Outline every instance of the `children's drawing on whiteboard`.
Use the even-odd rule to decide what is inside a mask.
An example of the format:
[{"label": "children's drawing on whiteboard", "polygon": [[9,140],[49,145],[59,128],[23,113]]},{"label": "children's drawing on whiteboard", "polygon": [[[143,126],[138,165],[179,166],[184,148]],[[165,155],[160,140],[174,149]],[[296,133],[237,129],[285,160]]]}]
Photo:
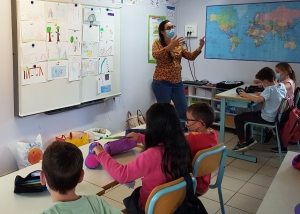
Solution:
[{"label": "children's drawing on whiteboard", "polygon": [[171,4],[171,1],[169,0],[160,0],[162,4]]},{"label": "children's drawing on whiteboard", "polygon": [[167,17],[171,18],[175,18],[175,7],[173,6],[168,6],[166,7],[167,11]]},{"label": "children's drawing on whiteboard", "polygon": [[100,34],[99,30],[99,26],[89,25],[84,24],[83,27],[83,41],[92,42],[99,42],[99,34]]},{"label": "children's drawing on whiteboard", "polygon": [[150,0],[151,8],[159,8],[159,0]]},{"label": "children's drawing on whiteboard", "polygon": [[84,24],[93,25],[99,25],[100,23],[100,19],[101,13],[100,8],[94,7],[84,7],[84,13],[83,22]]},{"label": "children's drawing on whiteboard", "polygon": [[114,55],[114,42],[112,41],[100,41],[99,50],[99,56],[110,56]]},{"label": "children's drawing on whiteboard", "polygon": [[98,49],[99,43],[97,42],[82,42],[82,58],[98,58]]},{"label": "children's drawing on whiteboard", "polygon": [[22,42],[24,43],[34,41],[46,41],[45,22],[43,21],[21,21],[21,30]]},{"label": "children's drawing on whiteboard", "polygon": [[136,5],[138,0],[124,0],[127,5]]},{"label": "children's drawing on whiteboard", "polygon": [[111,91],[111,76],[110,74],[106,74],[101,76],[98,78],[98,94],[109,92]]},{"label": "children's drawing on whiteboard", "polygon": [[115,14],[115,13],[114,9],[104,8],[102,9],[101,10],[101,14],[100,25],[103,24],[108,24],[112,25],[114,24]]},{"label": "children's drawing on whiteboard", "polygon": [[47,45],[48,59],[49,61],[62,60],[67,60],[68,58],[68,43],[66,42],[57,42],[59,43],[48,42]]},{"label": "children's drawing on whiteboard", "polygon": [[112,40],[113,42],[114,38],[114,25],[104,24],[100,24],[100,40]]},{"label": "children's drawing on whiteboard", "polygon": [[44,12],[45,3],[42,1],[34,1],[33,5],[30,0],[21,0],[20,3],[20,9],[21,7],[20,13],[20,17],[22,21],[43,21],[45,18],[45,10]]},{"label": "children's drawing on whiteboard", "polygon": [[68,29],[77,30],[81,30],[82,24],[82,5],[80,4],[69,4],[68,13],[69,11],[68,18]]},{"label": "children's drawing on whiteboard", "polygon": [[81,35],[81,31],[71,30],[68,31],[69,39],[69,43],[68,54],[71,55],[77,55],[77,56],[81,55],[81,46],[82,42]]},{"label": "children's drawing on whiteboard", "polygon": [[90,75],[95,75],[97,74],[98,66],[98,60],[96,59],[83,59],[82,62],[82,77]]},{"label": "children's drawing on whiteboard", "polygon": [[22,79],[22,85],[27,85],[31,84],[38,83],[46,82],[46,76],[47,72],[46,71],[47,67],[46,62],[42,62],[38,63],[29,65],[25,65],[21,66],[21,70],[22,74],[20,75]]},{"label": "children's drawing on whiteboard", "polygon": [[113,71],[113,56],[108,56],[106,57],[99,57],[99,74],[101,74],[111,72]]},{"label": "children's drawing on whiteboard", "polygon": [[[55,22],[57,21],[68,22],[68,4],[63,3],[47,2],[46,3],[46,8],[47,22]],[[44,8],[40,8],[41,11]]]},{"label": "children's drawing on whiteboard", "polygon": [[69,58],[69,81],[75,81],[80,79],[81,69],[81,57],[79,56],[73,56]]},{"label": "children's drawing on whiteboard", "polygon": [[47,33],[47,42],[64,42],[68,41],[68,31],[67,22],[55,22],[53,23],[47,23],[46,31]]},{"label": "children's drawing on whiteboard", "polygon": [[59,79],[68,78],[68,60],[64,60],[60,61],[56,61],[48,62],[48,80],[52,80]]},{"label": "children's drawing on whiteboard", "polygon": [[21,62],[23,65],[28,64],[32,64],[38,62],[46,61],[48,59],[47,55],[46,42],[36,42],[32,43],[25,43],[21,45],[22,58],[22,62]]}]

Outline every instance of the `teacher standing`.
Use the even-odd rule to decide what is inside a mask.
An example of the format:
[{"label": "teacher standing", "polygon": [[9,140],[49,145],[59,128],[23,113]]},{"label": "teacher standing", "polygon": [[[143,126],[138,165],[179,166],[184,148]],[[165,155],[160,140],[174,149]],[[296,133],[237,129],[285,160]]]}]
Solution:
[{"label": "teacher standing", "polygon": [[182,69],[181,62],[181,58],[183,57],[188,60],[195,60],[201,52],[201,50],[205,43],[204,38],[200,39],[200,43],[198,48],[194,52],[190,52],[185,49],[182,45],[184,44],[184,38],[175,36],[175,27],[169,20],[165,20],[159,24],[159,40],[154,41],[152,48],[152,54],[156,61],[157,65],[153,76],[152,89],[158,103],[168,103],[172,100],[179,115],[180,119],[185,119],[186,117],[187,102],[182,81],[181,73]]}]

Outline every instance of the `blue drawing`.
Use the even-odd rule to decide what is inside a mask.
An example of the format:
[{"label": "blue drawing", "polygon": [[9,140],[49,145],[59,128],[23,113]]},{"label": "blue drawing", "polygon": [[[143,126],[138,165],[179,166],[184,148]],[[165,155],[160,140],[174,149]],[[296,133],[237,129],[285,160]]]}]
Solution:
[{"label": "blue drawing", "polygon": [[51,78],[65,78],[66,76],[66,66],[53,66],[55,67],[51,67]]}]

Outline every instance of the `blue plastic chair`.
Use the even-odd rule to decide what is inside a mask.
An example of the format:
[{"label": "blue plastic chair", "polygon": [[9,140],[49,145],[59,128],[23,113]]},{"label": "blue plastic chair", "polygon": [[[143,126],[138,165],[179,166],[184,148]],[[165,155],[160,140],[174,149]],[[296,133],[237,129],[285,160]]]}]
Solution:
[{"label": "blue plastic chair", "polygon": [[[277,124],[276,123],[273,125],[260,123],[248,122],[244,124],[244,133],[246,133],[246,129],[247,125],[249,125],[251,126],[250,131],[251,129],[251,133],[253,129],[253,126],[262,127],[266,127],[272,129],[276,128],[276,133],[278,148],[279,155],[280,161],[281,164],[282,162],[282,158],[281,145],[279,136],[279,132],[277,128]],[[277,117],[277,122],[281,122],[280,121],[283,114],[288,108],[289,107],[288,100],[284,98],[285,99],[282,99],[281,103],[278,110]],[[250,132],[250,136],[252,136],[252,133],[251,134]],[[289,150],[289,146],[287,149]]]},{"label": "blue plastic chair", "polygon": [[[147,214],[155,214],[170,213],[174,213],[176,210],[182,203],[186,195],[186,183],[183,177],[180,178],[175,180],[159,186],[153,189],[147,200],[145,210]],[[197,180],[190,174],[193,182],[194,193],[195,192]]]},{"label": "blue plastic chair", "polygon": [[225,211],[223,198],[221,186],[223,178],[225,166],[225,161],[227,153],[227,149],[225,145],[221,143],[213,147],[203,150],[198,151],[193,160],[194,174],[195,177],[199,177],[204,176],[210,174],[218,169],[217,179],[215,184],[209,186],[210,189],[214,189],[217,188],[218,192],[221,210],[222,214],[225,214]]}]

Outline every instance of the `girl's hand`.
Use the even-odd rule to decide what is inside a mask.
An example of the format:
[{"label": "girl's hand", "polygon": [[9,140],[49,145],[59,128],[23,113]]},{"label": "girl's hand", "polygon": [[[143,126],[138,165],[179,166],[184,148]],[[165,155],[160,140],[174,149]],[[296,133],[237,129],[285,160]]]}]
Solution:
[{"label": "girl's hand", "polygon": [[205,36],[203,37],[199,40],[199,45],[200,51],[202,49],[205,43]]},{"label": "girl's hand", "polygon": [[134,132],[130,132],[130,133],[126,135],[126,139],[127,138],[132,141],[137,141],[138,135],[138,134]]},{"label": "girl's hand", "polygon": [[97,145],[99,146],[94,147],[92,151],[93,151],[93,154],[94,152],[97,156],[100,152],[104,151],[104,150],[101,144]]},{"label": "girl's hand", "polygon": [[254,93],[258,96],[260,96],[261,92],[256,92]]},{"label": "girl's hand", "polygon": [[184,44],[184,38],[182,37],[177,38],[177,36],[176,36],[172,38],[170,44],[168,45],[170,48],[169,52],[170,51],[173,50],[175,47],[180,46]]}]

